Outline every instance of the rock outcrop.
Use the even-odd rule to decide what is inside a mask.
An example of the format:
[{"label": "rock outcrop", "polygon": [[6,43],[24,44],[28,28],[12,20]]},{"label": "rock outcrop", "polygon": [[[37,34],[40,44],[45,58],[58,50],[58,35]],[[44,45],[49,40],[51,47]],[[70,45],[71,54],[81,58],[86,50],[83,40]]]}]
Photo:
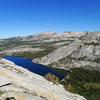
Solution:
[{"label": "rock outcrop", "polygon": [[12,62],[5,59],[0,59],[0,91],[6,91],[1,94],[0,95],[0,100],[4,100],[8,97],[13,97],[17,100],[86,100],[85,98],[76,94],[69,93],[69,92],[64,89],[62,85],[57,85],[53,83],[48,81],[41,76],[38,75],[29,71],[28,70],[16,65]]},{"label": "rock outcrop", "polygon": [[38,62],[41,64],[43,64],[48,65],[54,62],[56,62],[65,57],[71,54],[80,47],[80,43],[71,43],[70,45],[61,47],[55,50],[51,53],[44,57]]}]

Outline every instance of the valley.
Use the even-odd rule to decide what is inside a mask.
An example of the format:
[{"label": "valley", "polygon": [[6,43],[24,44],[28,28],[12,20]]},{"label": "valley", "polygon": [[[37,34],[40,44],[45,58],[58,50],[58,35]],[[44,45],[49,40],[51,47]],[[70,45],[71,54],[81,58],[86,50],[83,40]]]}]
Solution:
[{"label": "valley", "polygon": [[[48,71],[47,75],[44,75],[44,76],[47,80],[52,82],[55,84],[62,84],[67,91],[84,96],[87,100],[99,100],[100,98],[99,94],[100,92],[100,82],[99,78],[100,74],[100,31],[93,31],[75,32],[71,32],[67,31],[59,34],[51,31],[47,31],[43,32],[28,36],[24,37],[14,37],[6,39],[1,39],[0,42],[0,56],[2,57],[7,56],[11,56],[24,57],[28,59],[30,59],[35,63],[42,65],[46,66],[44,67],[49,67],[50,70],[57,74],[57,75],[54,75],[49,73]],[[60,75],[64,78],[61,80],[59,80],[58,76],[56,76],[59,75]]]},{"label": "valley", "polygon": [[25,57],[29,59],[33,59],[33,62],[48,66],[49,67],[51,67],[61,69],[68,70],[75,67],[78,67],[91,70],[100,70],[100,32],[98,31],[93,31],[75,32],[64,32],[59,34],[51,31],[47,31],[45,32],[37,33],[37,34],[29,36],[23,37],[14,37],[0,40],[0,56],[21,56]]}]

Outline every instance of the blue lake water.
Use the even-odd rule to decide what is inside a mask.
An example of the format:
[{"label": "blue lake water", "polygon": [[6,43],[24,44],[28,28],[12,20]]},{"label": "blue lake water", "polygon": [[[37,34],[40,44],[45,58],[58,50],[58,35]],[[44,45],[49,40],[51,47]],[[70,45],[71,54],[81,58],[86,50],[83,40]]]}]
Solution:
[{"label": "blue lake water", "polygon": [[32,72],[33,72],[42,76],[43,76],[48,73],[51,73],[57,75],[61,80],[62,77],[54,73],[52,70],[45,66],[38,64],[32,62],[32,60],[24,58],[25,57],[15,57],[12,56],[8,57],[2,57],[13,62],[17,65],[21,66],[25,68],[26,68]]}]

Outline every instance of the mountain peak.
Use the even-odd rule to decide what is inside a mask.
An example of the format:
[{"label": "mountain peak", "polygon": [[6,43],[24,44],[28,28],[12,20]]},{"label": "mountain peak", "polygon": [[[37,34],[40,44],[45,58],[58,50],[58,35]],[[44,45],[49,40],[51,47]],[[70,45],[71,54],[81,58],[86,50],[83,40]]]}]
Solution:
[{"label": "mountain peak", "polygon": [[56,34],[56,32],[50,31],[46,31],[38,33],[41,34],[52,35]]}]

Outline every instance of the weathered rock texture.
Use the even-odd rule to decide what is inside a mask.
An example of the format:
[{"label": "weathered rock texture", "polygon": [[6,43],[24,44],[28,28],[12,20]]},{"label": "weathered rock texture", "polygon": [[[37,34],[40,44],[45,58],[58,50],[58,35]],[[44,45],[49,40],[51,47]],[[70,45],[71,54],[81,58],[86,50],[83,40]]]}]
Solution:
[{"label": "weathered rock texture", "polygon": [[40,76],[29,71],[28,70],[16,65],[10,61],[9,61],[5,59],[1,59],[0,62],[0,91],[7,91],[5,92],[0,96],[0,100],[5,100],[6,97],[15,97],[16,99],[17,100],[86,100],[85,98],[76,94],[73,94],[66,91],[63,87],[64,86],[58,85],[60,84],[56,85],[51,82],[49,82],[41,76]]}]

